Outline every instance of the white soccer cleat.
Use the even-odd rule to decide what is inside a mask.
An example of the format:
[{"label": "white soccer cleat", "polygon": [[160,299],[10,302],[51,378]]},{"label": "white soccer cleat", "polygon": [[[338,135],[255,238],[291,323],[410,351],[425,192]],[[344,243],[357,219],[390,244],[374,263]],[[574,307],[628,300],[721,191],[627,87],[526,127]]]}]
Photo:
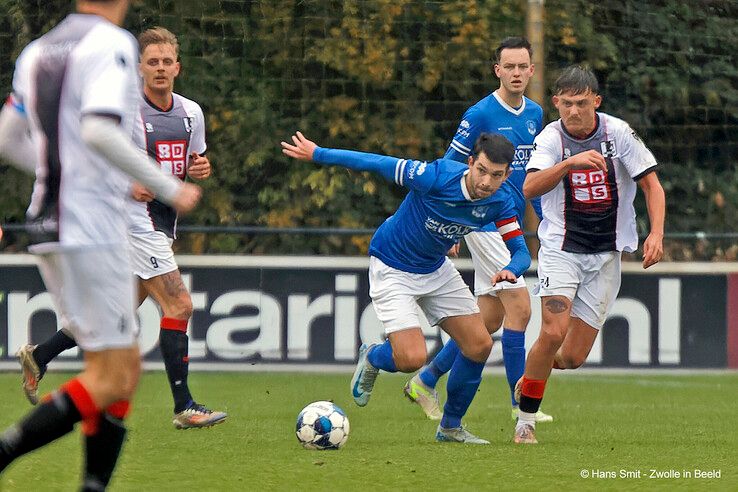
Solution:
[{"label": "white soccer cleat", "polygon": [[438,393],[435,389],[431,388],[424,384],[417,374],[405,384],[403,390],[404,394],[410,401],[419,405],[429,420],[441,420],[443,414],[440,408]]},{"label": "white soccer cleat", "polygon": [[439,442],[450,442],[481,445],[487,445],[491,443],[474,435],[467,430],[463,426],[455,428],[443,428],[439,423],[435,438]]},{"label": "white soccer cleat", "polygon": [[537,444],[538,442],[535,436],[535,429],[533,425],[527,424],[518,424],[515,429],[514,439],[514,443],[519,444]]},{"label": "white soccer cleat", "polygon": [[367,405],[379,370],[373,366],[367,359],[367,355],[369,351],[374,345],[367,346],[366,344],[362,344],[359,351],[359,355],[357,365],[351,381],[351,393],[354,400],[357,405],[362,407]]}]

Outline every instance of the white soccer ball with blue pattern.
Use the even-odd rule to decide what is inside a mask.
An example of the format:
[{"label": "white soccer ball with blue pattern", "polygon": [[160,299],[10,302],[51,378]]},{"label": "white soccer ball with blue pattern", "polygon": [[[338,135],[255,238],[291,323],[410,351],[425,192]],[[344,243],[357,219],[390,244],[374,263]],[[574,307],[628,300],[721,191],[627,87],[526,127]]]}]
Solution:
[{"label": "white soccer ball with blue pattern", "polygon": [[319,401],[308,404],[298,415],[296,426],[296,437],[306,449],[315,450],[338,449],[342,447],[348,439],[350,427],[348,418],[343,410],[330,401]]}]

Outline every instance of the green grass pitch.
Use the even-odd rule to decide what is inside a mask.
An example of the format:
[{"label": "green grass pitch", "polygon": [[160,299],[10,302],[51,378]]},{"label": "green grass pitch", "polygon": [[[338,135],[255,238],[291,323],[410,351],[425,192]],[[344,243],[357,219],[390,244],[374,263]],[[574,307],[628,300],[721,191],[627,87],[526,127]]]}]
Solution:
[{"label": "green grass pitch", "polygon": [[[539,446],[518,446],[511,444],[512,428],[506,382],[501,374],[487,374],[465,420],[471,431],[493,442],[489,447],[434,443],[435,423],[422,418],[421,410],[407,401],[400,392],[407,376],[380,374],[369,406],[358,409],[349,397],[349,374],[282,373],[192,373],[190,386],[199,401],[229,412],[229,421],[212,429],[176,431],[171,424],[171,400],[164,373],[155,372],[144,375],[129,423],[129,439],[109,490],[118,491],[196,490],[201,491],[276,490],[533,490],[540,487],[557,490],[738,490],[737,373],[678,375],[555,373],[548,387],[543,409],[555,416],[555,423],[538,425]],[[0,478],[0,491],[76,491],[81,467],[81,446],[78,432],[16,461]],[[332,399],[348,413],[352,430],[346,446],[338,451],[308,451],[301,448],[294,435],[295,417],[305,404],[320,399]],[[2,429],[18,419],[30,409],[20,389],[19,374],[0,374]],[[41,383],[47,392],[70,376],[51,373]],[[684,478],[684,471],[720,471],[720,478]],[[662,478],[649,478],[655,469]]]}]

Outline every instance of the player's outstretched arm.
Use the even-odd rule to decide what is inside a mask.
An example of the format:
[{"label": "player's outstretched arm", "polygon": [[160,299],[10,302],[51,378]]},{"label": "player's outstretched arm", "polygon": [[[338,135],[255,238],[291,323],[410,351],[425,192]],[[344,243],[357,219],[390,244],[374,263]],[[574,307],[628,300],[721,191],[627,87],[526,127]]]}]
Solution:
[{"label": "player's outstretched arm", "polygon": [[665,215],[665,193],[655,172],[651,172],[638,181],[639,185],[644,192],[650,224],[650,232],[644,243],[643,250],[643,268],[645,269],[659,262],[663,256],[663,242]]},{"label": "player's outstretched arm", "polygon": [[[406,159],[362,152],[348,150],[324,148],[320,147],[298,131],[292,138],[293,143],[281,142],[282,152],[286,155],[293,158],[306,161],[313,161],[325,165],[335,165],[359,171],[368,171],[380,174],[389,181],[393,181],[400,185],[408,185],[404,179],[404,172],[412,167]],[[420,165],[417,161],[412,161],[413,164]]]}]

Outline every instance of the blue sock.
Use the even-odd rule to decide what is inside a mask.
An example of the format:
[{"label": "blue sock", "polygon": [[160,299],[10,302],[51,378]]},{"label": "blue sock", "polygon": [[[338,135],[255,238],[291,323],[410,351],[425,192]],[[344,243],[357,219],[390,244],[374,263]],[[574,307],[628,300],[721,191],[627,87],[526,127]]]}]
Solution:
[{"label": "blue sock", "polygon": [[455,341],[451,338],[442,348],[431,362],[419,375],[422,382],[427,386],[434,389],[439,379],[452,368],[453,363],[460,351]]},{"label": "blue sock", "polygon": [[397,372],[397,369],[393,357],[392,347],[388,338],[383,344],[372,347],[367,354],[368,361],[376,368],[392,373]]},{"label": "blue sock", "polygon": [[459,352],[452,366],[447,384],[447,401],[444,407],[444,413],[441,422],[441,427],[446,428],[454,428],[460,426],[462,417],[464,416],[474,397],[481,381],[482,372],[485,362],[474,362]]},{"label": "blue sock", "polygon": [[525,366],[525,332],[514,331],[509,329],[503,328],[503,333],[501,338],[504,362],[507,379],[510,389],[512,405],[517,406],[514,399],[514,389],[517,382],[524,374]]}]

